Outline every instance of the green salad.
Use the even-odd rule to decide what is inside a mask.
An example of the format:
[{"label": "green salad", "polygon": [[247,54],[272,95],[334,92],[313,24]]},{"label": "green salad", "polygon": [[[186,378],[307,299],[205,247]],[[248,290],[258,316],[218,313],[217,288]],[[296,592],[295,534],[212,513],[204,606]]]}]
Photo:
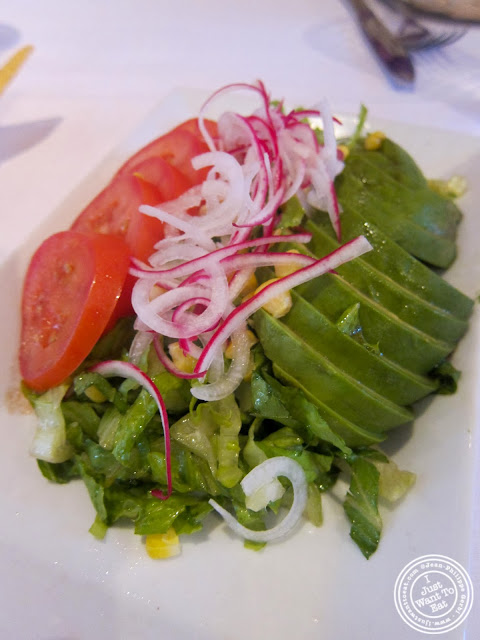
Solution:
[{"label": "green salad", "polygon": [[[318,528],[323,524],[322,498],[342,477],[349,485],[344,497],[345,529],[367,559],[377,550],[382,533],[381,498],[394,503],[415,483],[415,474],[400,469],[381,450],[390,430],[413,421],[415,403],[431,393],[454,393],[459,375],[448,359],[468,327],[473,302],[440,276],[456,257],[456,232],[462,216],[446,183],[428,181],[408,153],[381,132],[364,133],[365,109],[351,138],[336,141],[329,105],[287,112],[281,102],[272,102],[262,83],[226,86],[207,101],[198,119],[198,137],[206,148],[188,161],[204,175],[176,197],[140,207],[141,215],[163,226],[149,259],[130,254],[129,278],[136,281],[129,293],[134,308],[99,327],[94,347],[57,383],[42,389],[26,380],[22,386],[39,420],[32,448],[43,476],[56,483],[83,480],[96,513],[89,532],[100,539],[119,521],[130,520],[135,533],[144,537],[151,557],[168,557],[179,552],[182,536],[200,531],[206,518],[226,521],[247,547],[256,549],[291,532],[303,516]],[[206,127],[205,115],[217,94],[240,89],[255,93],[260,108],[248,117],[230,111]],[[145,148],[133,157],[145,161]]]}]

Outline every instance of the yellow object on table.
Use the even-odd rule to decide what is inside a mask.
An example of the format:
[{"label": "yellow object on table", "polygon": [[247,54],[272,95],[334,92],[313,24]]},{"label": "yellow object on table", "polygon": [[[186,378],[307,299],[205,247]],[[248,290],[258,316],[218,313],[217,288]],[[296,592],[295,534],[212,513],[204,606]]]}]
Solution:
[{"label": "yellow object on table", "polygon": [[11,57],[0,69],[0,95],[4,90],[17,74],[24,63],[33,50],[33,46],[28,45],[23,47],[14,54]]}]

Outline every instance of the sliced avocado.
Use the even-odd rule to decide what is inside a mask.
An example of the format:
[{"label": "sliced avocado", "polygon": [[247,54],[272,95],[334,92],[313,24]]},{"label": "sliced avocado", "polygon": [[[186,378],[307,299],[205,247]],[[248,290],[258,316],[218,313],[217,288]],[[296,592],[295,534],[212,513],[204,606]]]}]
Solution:
[{"label": "sliced avocado", "polygon": [[371,151],[364,148],[364,140],[362,140],[356,145],[354,150],[356,154],[365,154],[371,163],[375,165],[380,170],[386,173],[401,184],[410,188],[425,188],[428,186],[427,181],[422,172],[412,157],[403,149],[397,144],[390,139],[385,138],[378,150]]},{"label": "sliced avocado", "polygon": [[[349,209],[341,215],[342,242],[346,242],[360,235],[364,235],[372,245],[374,250],[363,255],[362,260],[367,262],[423,299],[443,309],[461,320],[468,320],[473,307],[473,301],[446,281],[431,269],[415,258],[386,235],[375,224],[365,221],[354,209]],[[334,239],[335,236],[331,224],[326,213],[316,212],[312,219],[315,225],[319,226]]]},{"label": "sliced avocado", "polygon": [[273,372],[276,378],[285,383],[298,388],[305,394],[308,399],[318,407],[321,415],[327,422],[331,429],[341,437],[349,447],[365,446],[376,444],[386,439],[386,433],[375,433],[361,428],[341,416],[332,409],[321,402],[300,384],[297,379],[293,377],[274,362],[273,365]]},{"label": "sliced avocado", "polygon": [[438,384],[430,378],[417,375],[401,367],[342,331],[319,311],[299,295],[296,290],[292,290],[293,304],[291,311],[282,318],[282,322],[307,342],[311,348],[324,355],[340,369],[359,380],[367,387],[384,396],[391,401],[400,405],[408,405],[436,390]]},{"label": "sliced avocado", "polygon": [[352,152],[347,159],[348,172],[350,176],[355,175],[361,182],[364,188],[371,192],[406,218],[432,233],[455,241],[457,226],[461,219],[461,213],[452,200],[444,197],[427,187],[421,188],[412,188],[402,184],[386,172],[379,169],[374,162],[375,154],[369,154]]},{"label": "sliced avocado", "polygon": [[343,217],[351,210],[355,211],[366,221],[377,225],[382,231],[415,257],[437,267],[446,268],[452,263],[456,255],[456,247],[454,239],[439,236],[432,232],[423,228],[408,218],[390,202],[384,200],[365,188],[361,180],[346,171],[336,181],[338,199],[344,213]]},{"label": "sliced avocado", "polygon": [[267,357],[296,379],[306,389],[320,401],[348,420],[369,431],[383,431],[412,420],[413,416],[411,411],[394,403],[367,387],[344,371],[340,370],[336,365],[315,350],[297,334],[291,331],[286,325],[261,309],[255,316],[255,329]]},{"label": "sliced avocado", "polygon": [[[337,272],[366,296],[372,299],[412,326],[428,334],[437,339],[452,343],[458,341],[464,334],[468,327],[468,323],[455,317],[421,298],[409,290],[403,287],[401,283],[393,280],[360,257],[353,261],[348,262],[337,268]],[[339,243],[320,227],[309,220],[306,226],[313,236],[308,248],[318,257],[322,257],[333,251],[339,247]]]},{"label": "sliced avocado", "polygon": [[297,292],[328,317],[332,322],[336,322],[346,310],[360,302],[359,315],[362,332],[367,343],[378,346],[380,352],[401,366],[421,375],[425,375],[454,349],[454,345],[437,340],[407,324],[383,307],[363,294],[337,274],[329,273],[298,287]]}]

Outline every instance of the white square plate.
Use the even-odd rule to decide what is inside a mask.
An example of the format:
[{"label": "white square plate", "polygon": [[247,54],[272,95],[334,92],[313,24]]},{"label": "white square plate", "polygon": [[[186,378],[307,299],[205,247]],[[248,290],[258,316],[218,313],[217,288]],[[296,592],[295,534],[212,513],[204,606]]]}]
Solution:
[{"label": "white square plate", "polygon": [[[318,529],[306,523],[287,541],[269,545],[259,553],[249,551],[222,526],[208,526],[205,532],[184,539],[182,556],[166,561],[153,561],[147,557],[141,540],[128,528],[113,528],[100,543],[87,532],[95,514],[81,482],[60,486],[43,480],[27,450],[34,430],[34,416],[8,412],[5,402],[0,408],[2,442],[0,511],[2,521],[0,541],[1,593],[0,637],[50,640],[142,638],[225,640],[287,638],[342,640],[419,638],[400,618],[394,607],[393,588],[400,569],[416,557],[432,553],[450,556],[468,568],[472,541],[475,448],[478,443],[479,315],[476,309],[469,332],[454,355],[454,364],[463,371],[458,392],[453,396],[441,396],[424,403],[414,426],[397,430],[386,447],[399,465],[417,473],[417,484],[395,508],[383,508],[384,533],[379,549],[368,562],[349,538],[349,526],[340,503],[334,495],[324,497],[324,526]],[[15,367],[19,320],[18,313],[22,278],[29,256],[47,234],[66,228],[85,204],[99,191],[122,161],[138,147],[196,112],[204,96],[199,91],[176,91],[72,193],[66,202],[35,230],[1,268],[0,340],[4,366],[0,374],[2,398],[9,396],[19,377]],[[480,263],[478,256],[480,183],[478,179],[480,140],[453,133],[375,121],[372,113],[372,126],[382,129],[411,152],[429,177],[459,174],[468,178],[469,190],[460,203],[465,215],[459,234],[459,258],[445,277],[472,297],[479,295]],[[463,626],[448,634],[450,640],[463,638]],[[25,221],[15,217],[8,224],[24,225]]]}]

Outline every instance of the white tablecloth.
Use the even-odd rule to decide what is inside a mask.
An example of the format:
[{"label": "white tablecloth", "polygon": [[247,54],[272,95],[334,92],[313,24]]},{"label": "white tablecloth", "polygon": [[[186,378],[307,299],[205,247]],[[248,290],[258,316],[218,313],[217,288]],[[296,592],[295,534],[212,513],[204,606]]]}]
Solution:
[{"label": "white tablecloth", "polygon": [[[200,0],[117,0],[66,2],[59,0],[17,0],[3,3],[0,15],[0,64],[19,46],[32,43],[36,50],[0,100],[0,200],[3,221],[0,252],[4,260],[35,224],[44,219],[118,142],[158,103],[178,87],[200,88],[209,91],[229,82],[262,79],[275,97],[285,97],[305,106],[326,96],[337,113],[356,113],[361,102],[365,102],[373,115],[404,123],[414,123],[480,136],[480,27],[474,27],[454,46],[414,56],[417,75],[414,89],[397,89],[389,82],[364,42],[346,4],[333,0]],[[470,570],[475,583],[480,588],[480,574],[477,547]],[[22,224],[8,224],[14,216],[22,220]]]}]

